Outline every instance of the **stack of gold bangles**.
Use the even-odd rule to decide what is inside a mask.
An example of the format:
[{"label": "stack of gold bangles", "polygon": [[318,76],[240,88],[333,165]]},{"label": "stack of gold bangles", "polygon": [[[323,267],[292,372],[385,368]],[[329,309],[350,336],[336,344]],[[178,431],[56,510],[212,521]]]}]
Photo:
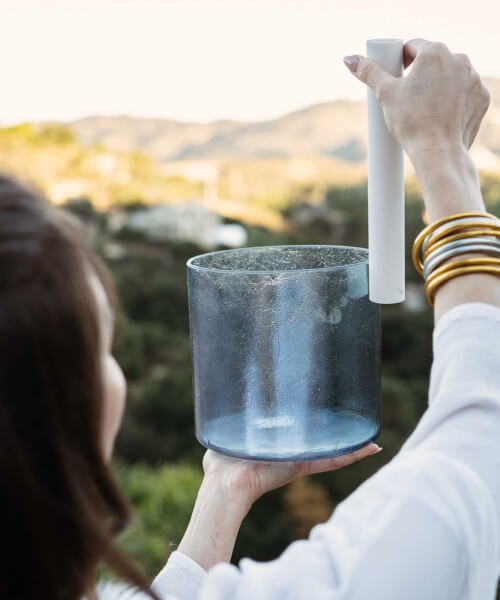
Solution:
[{"label": "stack of gold bangles", "polygon": [[[481,212],[464,212],[450,215],[435,222],[426,227],[416,238],[413,246],[412,257],[414,266],[424,278],[427,298],[432,307],[434,301],[434,296],[437,288],[449,280],[460,275],[472,273],[488,273],[500,275],[500,220],[493,215]],[[478,254],[477,257],[460,257],[465,254]]]}]

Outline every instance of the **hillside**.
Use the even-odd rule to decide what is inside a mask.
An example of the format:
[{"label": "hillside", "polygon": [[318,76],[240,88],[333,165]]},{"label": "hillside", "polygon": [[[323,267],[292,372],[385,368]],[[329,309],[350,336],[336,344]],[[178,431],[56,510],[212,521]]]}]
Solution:
[{"label": "hillside", "polygon": [[[183,123],[166,120],[128,117],[91,117],[69,124],[26,123],[0,130],[0,168],[36,185],[54,202],[61,203],[70,198],[89,198],[97,207],[105,209],[113,204],[154,203],[199,200],[226,217],[275,229],[281,229],[283,211],[298,199],[314,203],[320,201],[326,188],[331,185],[350,186],[358,184],[366,178],[366,119],[364,103],[337,101],[312,106],[277,119],[258,123],[239,123],[232,121],[219,121],[211,123]],[[480,168],[500,173],[500,81],[491,79],[488,84],[493,100],[473,150],[474,159]],[[407,175],[413,173],[408,164]]]},{"label": "hillside", "polygon": [[363,145],[364,108],[362,103],[338,101],[309,107],[274,120],[259,122],[218,121],[209,123],[185,123],[162,119],[148,119],[125,116],[107,117],[88,117],[69,124],[81,142],[88,145],[101,144],[120,150],[140,150],[148,152],[161,162],[189,159],[221,159],[276,158],[297,155],[323,155],[358,161],[364,157],[364,146],[359,146],[359,139]]},{"label": "hillside", "polygon": [[[364,102],[334,101],[308,107],[273,120],[258,122],[217,121],[208,123],[186,123],[163,119],[148,119],[126,116],[106,117],[92,116],[69,124],[79,140],[86,145],[102,144],[117,150],[144,150],[161,162],[175,161],[189,159],[244,159],[281,158],[300,155],[318,155],[332,157],[355,163],[362,163],[366,157],[366,112]],[[492,103],[479,134],[476,151],[482,166],[496,168],[500,150],[500,80],[485,80],[492,97]]]},{"label": "hillside", "polygon": [[61,203],[70,198],[90,198],[96,207],[105,208],[114,203],[131,203],[139,201],[149,203],[166,202],[186,198],[196,198],[201,196],[203,191],[200,183],[174,174],[165,174],[153,158],[144,153],[109,150],[102,146],[83,146],[66,127],[55,125],[46,126],[27,123],[0,130],[0,171],[17,176],[27,183],[37,186],[52,202]]},{"label": "hillside", "polygon": [[69,199],[89,199],[98,209],[106,209],[115,204],[152,204],[194,200],[203,203],[223,216],[250,224],[260,225],[277,230],[282,228],[281,211],[289,206],[292,198],[304,193],[311,199],[319,197],[326,186],[333,184],[352,185],[364,180],[365,172],[362,164],[356,164],[325,156],[293,157],[227,161],[197,160],[171,161],[162,165],[145,152],[112,149],[103,144],[83,145],[66,126],[25,123],[0,130],[0,170],[12,174],[37,187],[53,202],[59,204]]}]

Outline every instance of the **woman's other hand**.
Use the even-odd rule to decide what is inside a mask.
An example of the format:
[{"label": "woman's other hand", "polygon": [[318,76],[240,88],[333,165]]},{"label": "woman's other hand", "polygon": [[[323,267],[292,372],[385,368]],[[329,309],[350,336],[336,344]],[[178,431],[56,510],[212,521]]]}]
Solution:
[{"label": "woman's other hand", "polygon": [[209,450],[204,454],[203,465],[206,479],[217,480],[218,485],[250,504],[268,491],[282,486],[304,476],[336,470],[356,462],[364,458],[378,453],[381,449],[378,445],[372,443],[354,452],[331,458],[313,461],[295,462],[269,462],[244,460],[233,458]]},{"label": "woman's other hand", "polygon": [[257,462],[231,458],[210,450],[205,453],[203,464],[205,474],[198,495],[190,522],[178,549],[207,570],[219,562],[228,562],[231,558],[236,538],[242,522],[253,502],[266,492],[286,484],[302,476],[339,469],[380,451],[379,447],[372,443],[355,452],[334,458],[307,462]]}]

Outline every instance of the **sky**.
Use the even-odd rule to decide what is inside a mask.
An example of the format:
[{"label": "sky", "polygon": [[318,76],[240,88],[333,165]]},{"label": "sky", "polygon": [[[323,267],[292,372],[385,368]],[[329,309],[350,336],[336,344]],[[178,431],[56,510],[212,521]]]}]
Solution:
[{"label": "sky", "polygon": [[311,104],[340,98],[364,99],[366,90],[348,72],[341,61],[344,55],[364,52],[366,39],[377,37],[423,38],[445,41],[453,52],[467,52],[481,76],[500,77],[500,2],[496,0],[476,0],[472,3],[455,0],[342,0],[141,0],[0,0],[0,91],[0,124],[5,125],[28,120],[70,120],[92,114],[126,114],[169,118],[184,121],[207,121],[222,118],[245,120],[269,119]]}]

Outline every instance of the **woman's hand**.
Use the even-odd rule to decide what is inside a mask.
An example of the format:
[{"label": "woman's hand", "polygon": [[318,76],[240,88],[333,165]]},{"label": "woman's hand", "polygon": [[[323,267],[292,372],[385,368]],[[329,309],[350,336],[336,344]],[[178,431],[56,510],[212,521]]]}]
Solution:
[{"label": "woman's hand", "polygon": [[371,59],[361,56],[345,57],[346,64],[356,77],[373,89],[382,107],[389,130],[405,149],[410,157],[416,157],[420,152],[462,150],[470,148],[489,105],[490,98],[489,94],[466,54],[453,54],[444,44],[415,38],[404,45],[404,57],[405,67],[413,65],[411,72],[406,77],[398,78],[390,75]]},{"label": "woman's hand", "polygon": [[203,462],[205,476],[201,485],[190,522],[178,550],[189,557],[207,570],[217,563],[230,561],[237,535],[242,522],[253,502],[265,492],[284,485],[302,476],[339,469],[363,458],[377,453],[381,450],[377,445],[372,443],[355,452],[334,458],[308,462],[283,462],[279,463],[261,462],[234,459],[211,451],[206,452]]},{"label": "woman's hand", "polygon": [[223,455],[210,450],[206,452],[203,461],[203,466],[206,479],[217,479],[218,485],[250,504],[267,492],[291,482],[301,477],[318,473],[336,470],[351,464],[371,455],[376,454],[382,450],[377,444],[371,443],[357,451],[332,458],[313,461],[295,462],[272,462],[241,460]]},{"label": "woman's hand", "polygon": [[[373,89],[382,107],[388,128],[405,149],[415,168],[421,187],[428,215],[431,221],[454,213],[485,210],[476,169],[467,151],[473,142],[489,104],[490,96],[466,55],[450,53],[444,44],[415,39],[404,44],[404,66],[413,65],[410,74],[400,78],[392,77],[373,61],[363,56],[348,56],[343,60],[357,78]],[[500,306],[500,279],[490,274],[475,273],[454,278],[438,288],[435,301],[435,321],[451,308],[466,302],[484,302]]]},{"label": "woman's hand", "polygon": [[388,128],[404,148],[413,164],[421,186],[428,214],[431,221],[455,212],[484,210],[476,168],[467,152],[475,138],[480,124],[489,104],[490,95],[466,55],[451,53],[446,45],[415,38],[404,45],[404,61],[406,67],[412,65],[411,71],[404,77],[393,77],[372,60],[362,56],[348,56],[343,60],[353,74],[374,91],[382,107]]}]

